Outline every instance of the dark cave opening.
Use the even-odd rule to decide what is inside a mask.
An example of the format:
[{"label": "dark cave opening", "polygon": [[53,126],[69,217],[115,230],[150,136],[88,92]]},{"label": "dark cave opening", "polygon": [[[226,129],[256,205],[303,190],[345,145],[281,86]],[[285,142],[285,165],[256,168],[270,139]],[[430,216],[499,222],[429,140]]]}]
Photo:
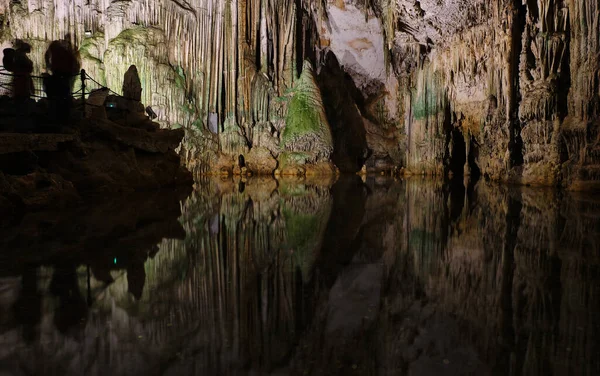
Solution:
[{"label": "dark cave opening", "polygon": [[510,160],[510,167],[522,166],[524,163],[523,150],[524,146],[521,134],[522,124],[518,113],[521,100],[520,85],[520,69],[522,44],[522,36],[524,32],[526,23],[526,16],[527,6],[519,1],[514,0],[512,4],[512,10],[514,18],[511,28],[511,46],[510,75],[511,84],[510,97],[510,138],[509,142]]},{"label": "dark cave opening", "polygon": [[479,155],[479,145],[476,140],[471,134],[469,142],[469,152],[467,157],[467,161],[469,168],[472,183],[477,181],[481,175],[481,171],[477,163]]},{"label": "dark cave opening", "polygon": [[366,132],[363,118],[359,109],[361,105],[360,92],[352,79],[341,67],[335,55],[330,51],[326,55],[317,80],[321,92],[327,118],[331,128],[334,146],[332,161],[343,172],[356,172],[360,170],[369,154],[366,138]]},{"label": "dark cave opening", "polygon": [[450,158],[448,167],[450,172],[456,177],[464,175],[464,167],[467,161],[467,156],[466,145],[463,134],[460,129],[455,127],[452,130],[450,134],[451,143]]},{"label": "dark cave opening", "polygon": [[302,0],[296,0],[296,23],[297,27],[295,28],[296,38],[296,42],[295,46],[296,50],[295,57],[295,74],[299,77],[302,72],[303,62],[307,59],[316,67],[316,48],[318,37],[317,27],[312,16],[302,7]]},{"label": "dark cave opening", "polygon": [[4,173],[12,175],[21,176],[27,175],[34,172],[39,162],[39,157],[34,152],[28,151],[24,151],[22,152],[2,154],[0,156],[0,173]]}]

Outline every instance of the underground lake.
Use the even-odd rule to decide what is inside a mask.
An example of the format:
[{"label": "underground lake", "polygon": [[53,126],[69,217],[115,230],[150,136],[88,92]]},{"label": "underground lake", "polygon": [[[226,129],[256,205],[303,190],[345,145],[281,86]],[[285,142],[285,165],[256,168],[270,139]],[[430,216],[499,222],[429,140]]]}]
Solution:
[{"label": "underground lake", "polygon": [[21,226],[2,228],[0,271],[0,372],[12,375],[45,374],[51,375],[112,374],[176,375],[185,374],[255,375],[260,374],[438,375],[442,374],[503,375],[597,374],[600,364],[596,339],[600,332],[598,252],[600,248],[600,201],[593,195],[497,184],[480,179],[475,185],[417,177],[401,179],[384,176],[342,176],[336,179],[293,179],[213,177],[198,182],[193,192],[162,191],[94,203],[73,211],[31,213],[20,219]]},{"label": "underground lake", "polygon": [[0,8],[0,376],[340,375],[415,376],[600,376],[600,0],[2,0]]}]

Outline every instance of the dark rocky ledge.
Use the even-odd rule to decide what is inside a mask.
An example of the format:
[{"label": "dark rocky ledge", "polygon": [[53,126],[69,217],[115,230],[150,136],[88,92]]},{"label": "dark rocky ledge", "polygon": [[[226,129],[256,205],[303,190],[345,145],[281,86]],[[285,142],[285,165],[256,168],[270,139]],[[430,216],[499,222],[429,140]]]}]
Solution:
[{"label": "dark rocky ledge", "polygon": [[0,133],[0,211],[4,214],[0,226],[5,225],[21,212],[35,210],[60,209],[79,206],[90,197],[115,193],[147,191],[182,185],[191,188],[193,183],[192,174],[181,165],[179,157],[175,151],[184,135],[183,130],[159,129],[158,124],[152,122],[141,112],[137,117],[122,119],[104,116],[81,119],[76,125],[61,128],[61,133]]}]

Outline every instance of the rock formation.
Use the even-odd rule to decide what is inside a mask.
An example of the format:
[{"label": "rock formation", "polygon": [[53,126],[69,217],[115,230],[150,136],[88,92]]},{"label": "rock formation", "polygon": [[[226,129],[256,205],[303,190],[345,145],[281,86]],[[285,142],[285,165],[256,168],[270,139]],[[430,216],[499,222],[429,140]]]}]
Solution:
[{"label": "rock formation", "polygon": [[[123,105],[105,112],[104,103],[106,96],[105,92],[99,105],[93,104],[95,95],[91,95],[87,106],[95,108],[91,112],[74,111],[70,124],[62,126],[48,123],[48,113],[38,109],[31,114],[9,114],[0,123],[5,132],[0,132],[0,208],[7,214],[3,220],[10,220],[14,216],[18,216],[25,210],[43,210],[51,208],[58,209],[77,206],[90,197],[110,193],[141,191],[179,185],[192,186],[192,175],[182,165],[175,151],[184,136],[183,130],[171,130],[161,129],[141,112],[130,111],[132,100],[123,100]],[[42,108],[48,103],[27,102],[33,108]],[[32,129],[23,129],[21,122],[34,124]],[[75,116],[90,115],[77,121]],[[7,108],[0,108],[3,114],[7,115]],[[142,112],[143,105],[137,102]],[[31,133],[32,130],[43,133]]]},{"label": "rock formation", "polygon": [[[599,44],[597,23],[598,0],[518,2],[510,0],[450,0],[443,3],[431,1],[377,0],[316,1],[200,0],[181,2],[158,0],[149,5],[139,1],[111,2],[78,0],[70,3],[23,1],[3,4],[3,44],[18,37],[31,43],[35,72],[41,72],[43,62],[34,56],[50,41],[71,32],[80,48],[83,66],[99,82],[117,89],[127,68],[135,63],[141,76],[143,102],[153,107],[162,126],[183,127],[187,134],[179,152],[198,175],[209,173],[234,173],[238,156],[254,153],[258,172],[266,173],[287,159],[283,137],[293,89],[307,59],[313,65],[332,132],[332,143],[318,153],[325,153],[332,144],[332,159],[345,171],[358,171],[364,165],[368,172],[403,167],[407,173],[482,175],[496,180],[538,185],[558,185],[572,189],[594,189],[598,187]],[[346,92],[344,103],[333,99],[331,93]],[[345,122],[343,112],[352,114],[353,121]],[[332,80],[336,74],[345,80]]]},{"label": "rock formation", "polygon": [[311,170],[305,172],[305,166],[324,164],[331,174],[335,168],[329,164],[333,146],[332,137],[329,124],[324,110],[320,91],[317,85],[311,64],[307,60],[304,64],[301,76],[295,83],[292,97],[288,106],[285,125],[281,137],[283,150],[279,158],[279,172],[284,175],[299,175],[310,174]]}]

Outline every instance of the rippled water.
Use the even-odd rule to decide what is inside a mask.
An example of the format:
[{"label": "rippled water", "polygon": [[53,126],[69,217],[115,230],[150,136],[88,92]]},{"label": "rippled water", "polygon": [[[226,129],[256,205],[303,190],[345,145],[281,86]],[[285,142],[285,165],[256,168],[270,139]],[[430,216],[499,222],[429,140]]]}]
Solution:
[{"label": "rippled water", "polygon": [[101,204],[70,213],[37,213],[22,217],[19,227],[0,229],[4,250],[0,258],[0,374],[95,375],[227,375],[234,374],[319,375],[600,375],[600,199],[596,196],[496,185],[480,181],[473,188],[420,179],[403,181],[382,177],[371,178],[345,177],[337,181],[215,180],[206,181],[179,205],[179,197],[168,192]]}]

